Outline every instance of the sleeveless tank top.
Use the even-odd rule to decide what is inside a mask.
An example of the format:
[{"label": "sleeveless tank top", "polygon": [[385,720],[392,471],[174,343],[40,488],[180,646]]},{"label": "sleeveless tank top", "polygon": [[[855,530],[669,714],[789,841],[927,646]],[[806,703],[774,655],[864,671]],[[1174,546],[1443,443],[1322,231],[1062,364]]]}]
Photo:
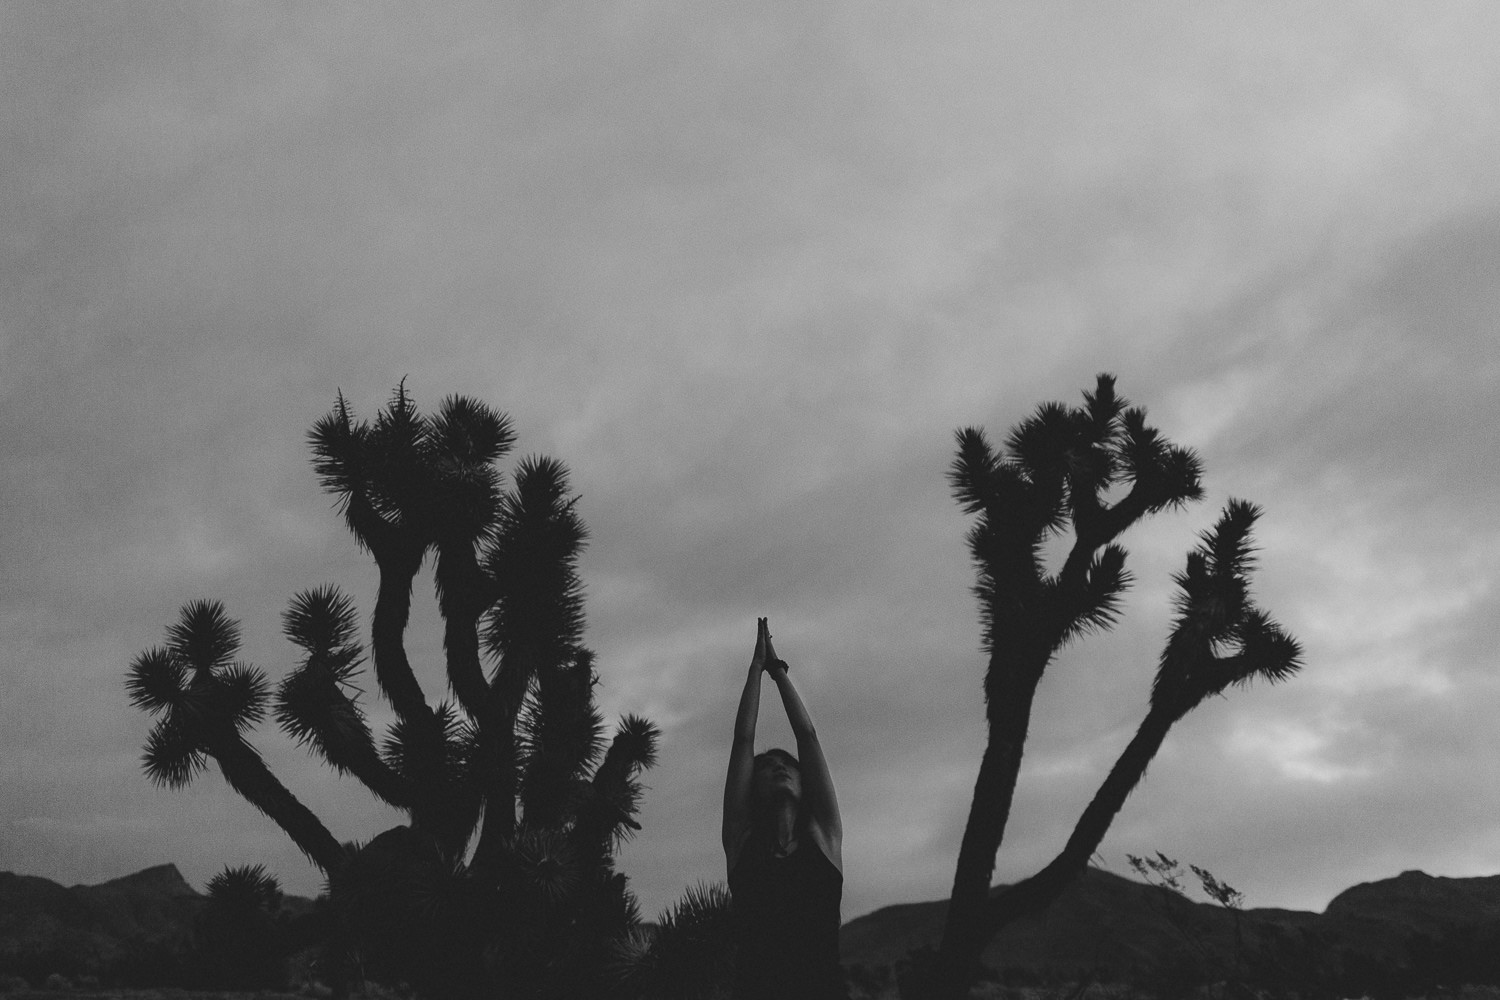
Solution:
[{"label": "sleeveless tank top", "polygon": [[843,875],[807,835],[800,836],[797,849],[785,857],[777,857],[769,840],[758,833],[751,833],[729,878],[737,948],[733,997],[737,1000],[842,1000],[847,996],[838,954],[838,938]]}]

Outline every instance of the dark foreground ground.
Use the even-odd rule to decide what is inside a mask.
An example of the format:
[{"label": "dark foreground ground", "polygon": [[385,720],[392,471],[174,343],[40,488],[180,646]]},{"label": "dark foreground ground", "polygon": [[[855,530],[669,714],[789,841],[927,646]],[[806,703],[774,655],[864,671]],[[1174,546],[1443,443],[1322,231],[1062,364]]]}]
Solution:
[{"label": "dark foreground ground", "polygon": [[[0,996],[8,1000],[315,1000],[320,994],[267,991],[211,991],[168,989],[125,989],[73,990],[62,991],[38,989],[11,991],[0,990]],[[396,995],[382,991],[378,992],[352,994],[351,1000],[388,1000]]]},{"label": "dark foreground ground", "polygon": [[[8,1000],[309,1000],[316,994],[267,991],[210,991],[165,989],[41,990],[28,989],[17,991],[0,990],[0,996]],[[1151,995],[1120,984],[1096,984],[1080,993],[1076,986],[1015,987],[987,983],[976,986],[970,995],[970,1000],[1143,1000]],[[1459,989],[1430,995],[1431,1000],[1500,1000],[1500,986],[1467,986]],[[350,1000],[393,1000],[397,995],[377,988],[371,993],[355,993]],[[886,993],[851,995],[876,1000],[896,1000],[894,991]],[[1226,994],[1211,988],[1199,995],[1208,1000],[1213,1000]],[[1429,1000],[1427,995],[1411,1000]]]}]

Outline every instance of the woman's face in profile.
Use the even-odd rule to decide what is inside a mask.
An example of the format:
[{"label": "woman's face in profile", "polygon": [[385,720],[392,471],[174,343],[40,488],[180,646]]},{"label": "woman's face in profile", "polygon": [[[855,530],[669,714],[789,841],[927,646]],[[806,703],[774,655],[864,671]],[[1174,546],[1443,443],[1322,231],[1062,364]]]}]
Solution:
[{"label": "woman's face in profile", "polygon": [[756,763],[753,778],[753,788],[755,797],[760,801],[768,802],[780,795],[787,795],[795,801],[800,801],[800,774],[798,768],[780,757],[775,755],[759,759]]}]

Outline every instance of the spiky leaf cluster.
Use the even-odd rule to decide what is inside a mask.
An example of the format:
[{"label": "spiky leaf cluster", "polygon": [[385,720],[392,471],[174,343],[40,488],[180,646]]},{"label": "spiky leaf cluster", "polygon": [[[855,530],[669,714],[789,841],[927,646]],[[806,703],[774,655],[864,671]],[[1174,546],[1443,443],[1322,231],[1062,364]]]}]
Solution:
[{"label": "spiky leaf cluster", "polygon": [[182,788],[206,766],[207,759],[226,747],[243,745],[241,734],[264,719],[269,689],[263,674],[254,667],[232,660],[240,646],[240,626],[228,617],[221,602],[199,600],[183,606],[178,620],[168,629],[166,643],[143,652],[130,665],[126,685],[132,704],[158,718],[148,738],[143,758],[146,772],[153,782],[169,788]]},{"label": "spiky leaf cluster", "polygon": [[1152,691],[1152,706],[1182,714],[1206,698],[1259,677],[1271,682],[1283,681],[1301,668],[1302,652],[1299,643],[1250,599],[1249,575],[1255,563],[1251,532],[1262,511],[1250,502],[1230,499],[1215,526],[1200,536],[1200,544],[1187,557],[1184,570],[1173,576],[1178,590],[1174,598],[1175,621],[1161,656]]},{"label": "spiky leaf cluster", "polygon": [[482,562],[494,582],[497,597],[487,616],[486,640],[494,654],[533,666],[559,662],[574,654],[584,627],[582,586],[577,574],[577,561],[587,535],[570,492],[566,470],[559,462],[545,458],[528,458],[518,464],[515,487],[501,501],[492,538]]},{"label": "spiky leaf cluster", "polygon": [[279,879],[267,872],[265,865],[257,864],[225,868],[210,878],[206,887],[210,905],[234,913],[274,913],[280,906],[282,895]]},{"label": "spiky leaf cluster", "polygon": [[[976,517],[967,539],[976,566],[984,645],[989,654],[1006,645],[1010,658],[1036,673],[1063,642],[1085,631],[1106,629],[1114,623],[1121,595],[1129,583],[1124,550],[1112,542],[1141,517],[1202,497],[1200,461],[1192,451],[1172,444],[1146,422],[1145,412],[1116,395],[1113,376],[1099,375],[1095,391],[1084,393],[1084,406],[1046,403],[1011,430],[1002,450],[995,450],[981,429],[967,428],[957,432],[957,454],[949,472],[950,487],[963,510]],[[1051,572],[1044,557],[1049,540],[1072,531],[1073,541],[1060,568]]]},{"label": "spiky leaf cluster", "polygon": [[722,883],[697,883],[658,917],[654,928],[640,928],[614,945],[610,971],[624,996],[644,1000],[691,1000],[714,995],[729,988],[733,969],[735,934],[729,892]]}]

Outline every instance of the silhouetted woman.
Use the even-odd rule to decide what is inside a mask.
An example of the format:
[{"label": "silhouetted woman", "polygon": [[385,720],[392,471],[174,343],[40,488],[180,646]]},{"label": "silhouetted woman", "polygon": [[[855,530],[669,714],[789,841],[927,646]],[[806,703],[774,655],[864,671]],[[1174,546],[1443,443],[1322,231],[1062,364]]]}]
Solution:
[{"label": "silhouetted woman", "polygon": [[[738,942],[734,997],[738,1000],[832,1000],[846,996],[837,953],[843,880],[841,854],[842,828],[833,785],[812,721],[788,677],[787,664],[776,657],[765,618],[758,620],[757,642],[737,714],[725,792],[722,832]],[[798,758],[779,748],[753,754],[762,675],[767,673],[777,686],[797,743]]]}]

